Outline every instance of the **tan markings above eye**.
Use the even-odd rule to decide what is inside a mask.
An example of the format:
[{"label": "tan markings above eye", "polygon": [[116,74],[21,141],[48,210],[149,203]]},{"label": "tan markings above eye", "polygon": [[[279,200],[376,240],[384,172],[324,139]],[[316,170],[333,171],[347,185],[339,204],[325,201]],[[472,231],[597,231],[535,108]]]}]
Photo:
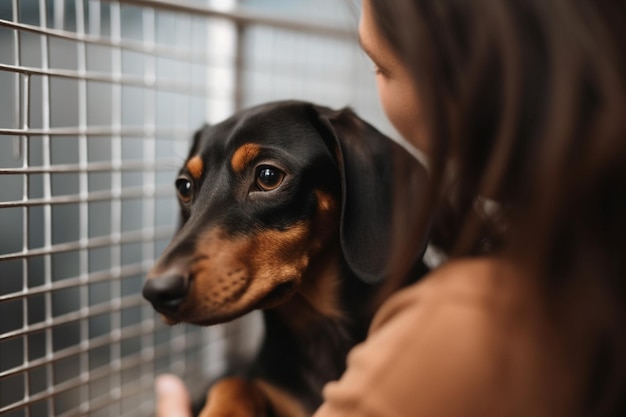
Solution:
[{"label": "tan markings above eye", "polygon": [[260,149],[258,145],[251,143],[246,143],[237,149],[233,155],[231,159],[231,166],[236,173],[241,173],[244,169],[253,159],[259,155]]},{"label": "tan markings above eye", "polygon": [[197,180],[201,177],[203,172],[204,166],[203,162],[200,156],[196,155],[189,160],[186,165],[187,169],[193,178]]}]

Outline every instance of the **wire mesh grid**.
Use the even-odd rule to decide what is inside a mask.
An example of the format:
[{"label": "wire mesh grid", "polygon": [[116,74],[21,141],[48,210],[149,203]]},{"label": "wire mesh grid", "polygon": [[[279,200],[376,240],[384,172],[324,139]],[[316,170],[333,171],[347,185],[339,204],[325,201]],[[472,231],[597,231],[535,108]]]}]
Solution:
[{"label": "wire mesh grid", "polygon": [[[153,414],[153,381],[160,372],[176,372],[194,387],[224,369],[231,351],[253,344],[249,335],[254,322],[201,329],[189,326],[165,327],[140,295],[144,276],[175,230],[176,212],[172,183],[193,131],[206,121],[215,122],[240,107],[280,98],[308,99],[332,106],[352,105],[363,115],[383,125],[369,74],[349,26],[316,25],[286,16],[275,18],[241,10],[243,6],[259,7],[259,1],[210,0],[192,3],[158,0],[13,0],[0,2],[0,289],[0,416],[136,416]],[[320,2],[272,2],[268,11],[284,10],[287,4],[301,3],[300,16],[319,8]],[[337,10],[338,1],[326,5]]]}]

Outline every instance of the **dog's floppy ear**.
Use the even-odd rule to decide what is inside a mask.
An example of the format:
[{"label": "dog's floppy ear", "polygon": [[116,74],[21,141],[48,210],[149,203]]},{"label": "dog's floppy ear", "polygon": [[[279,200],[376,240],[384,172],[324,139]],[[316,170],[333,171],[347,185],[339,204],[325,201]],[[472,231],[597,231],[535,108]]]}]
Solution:
[{"label": "dog's floppy ear", "polygon": [[[341,246],[348,266],[359,278],[368,283],[378,283],[389,274],[390,269],[392,222],[392,209],[394,198],[394,179],[398,178],[411,187],[405,191],[410,195],[402,196],[402,203],[412,207],[402,207],[401,213],[406,214],[418,209],[419,197],[426,195],[427,179],[427,172],[417,159],[401,146],[361,119],[350,108],[337,111],[322,107],[317,107],[319,118],[334,141],[334,146],[341,174],[342,188],[342,206],[340,232]],[[424,236],[422,248],[416,248],[420,255],[425,248],[426,238]]]}]

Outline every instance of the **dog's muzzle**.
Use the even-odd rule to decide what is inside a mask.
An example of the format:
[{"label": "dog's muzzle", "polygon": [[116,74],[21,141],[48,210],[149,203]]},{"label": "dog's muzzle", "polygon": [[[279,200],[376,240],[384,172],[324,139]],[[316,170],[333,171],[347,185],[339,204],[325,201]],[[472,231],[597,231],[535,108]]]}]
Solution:
[{"label": "dog's muzzle", "polygon": [[166,272],[165,274],[151,277],[145,283],[143,289],[143,296],[152,303],[153,307],[158,311],[162,313],[175,313],[187,294],[188,290],[188,279],[184,276],[180,274]]}]

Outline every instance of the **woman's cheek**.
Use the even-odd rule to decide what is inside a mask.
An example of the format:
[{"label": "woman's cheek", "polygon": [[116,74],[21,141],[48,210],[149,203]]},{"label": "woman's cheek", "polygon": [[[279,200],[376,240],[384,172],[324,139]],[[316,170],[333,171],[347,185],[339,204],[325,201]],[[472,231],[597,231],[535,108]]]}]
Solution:
[{"label": "woman's cheek", "polygon": [[427,147],[427,143],[420,133],[421,132],[419,120],[419,106],[417,98],[412,87],[393,79],[388,79],[381,75],[377,75],[377,82],[378,91],[382,106],[389,121],[403,138],[421,150],[425,152]]}]

